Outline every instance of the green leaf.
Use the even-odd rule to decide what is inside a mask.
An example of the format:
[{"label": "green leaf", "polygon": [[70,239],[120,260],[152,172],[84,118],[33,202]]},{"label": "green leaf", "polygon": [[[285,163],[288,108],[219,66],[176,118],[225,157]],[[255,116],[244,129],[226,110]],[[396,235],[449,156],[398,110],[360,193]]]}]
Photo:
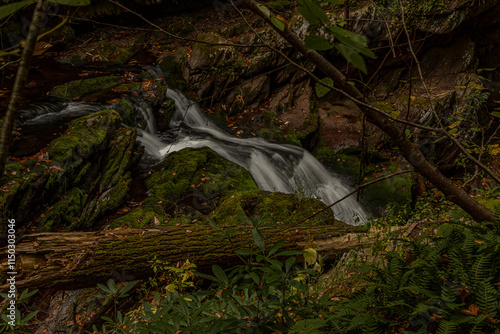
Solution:
[{"label": "green leaf", "polygon": [[221,332],[220,329],[222,328],[224,321],[220,319],[217,319],[212,325],[210,329],[209,334],[216,334]]},{"label": "green leaf", "polygon": [[312,49],[315,50],[328,50],[333,48],[333,46],[326,38],[316,35],[309,35],[305,37],[305,44],[306,48]]},{"label": "green leaf", "polygon": [[256,4],[260,11],[268,18],[270,17],[271,13],[269,9],[265,6],[262,5],[258,3]]},{"label": "green leaf", "polygon": [[495,117],[500,118],[500,112],[492,112],[491,115]]},{"label": "green leaf", "polygon": [[19,10],[20,10],[29,5],[36,2],[36,0],[24,0],[26,1],[22,1],[13,3],[0,7],[0,19],[4,19],[6,17]]},{"label": "green leaf", "polygon": [[289,250],[283,251],[275,255],[278,256],[286,256],[301,255],[305,252],[304,251]]},{"label": "green leaf", "polygon": [[314,249],[310,248],[307,248],[309,249],[304,250],[304,259],[307,265],[311,265],[315,264],[318,256],[317,257],[317,253]]},{"label": "green leaf", "polygon": [[337,26],[328,27],[329,30],[336,39],[347,46],[368,57],[372,58],[376,58],[375,54],[367,47],[367,41],[366,37],[355,33]]},{"label": "green leaf", "polygon": [[285,263],[285,271],[288,273],[293,264],[295,263],[296,259],[295,257],[291,257],[287,259]]},{"label": "green leaf", "polygon": [[269,284],[279,281],[281,278],[282,280],[282,275],[278,273],[276,273],[271,275],[266,278],[266,283]]},{"label": "green leaf", "polygon": [[263,252],[265,251],[265,244],[264,239],[260,231],[255,228],[253,229],[252,230],[252,236],[255,243],[259,249]]},{"label": "green leaf", "polygon": [[274,17],[273,17],[269,19],[273,24],[275,26],[280,30],[283,31],[285,30],[285,24],[280,20]]},{"label": "green leaf", "polygon": [[283,239],[279,241],[272,246],[269,251],[268,256],[271,256],[273,254],[280,248],[284,245],[285,241],[284,239]]},{"label": "green leaf", "polygon": [[258,254],[254,251],[246,250],[236,250],[235,253],[241,255],[256,255]]},{"label": "green leaf", "polygon": [[11,55],[19,55],[19,50],[7,51],[9,52],[1,50],[0,51],[0,57]]},{"label": "green leaf", "polygon": [[127,293],[133,286],[139,282],[139,280],[135,280],[130,282],[121,289],[120,290],[120,295],[123,295]]},{"label": "green leaf", "polygon": [[346,60],[367,75],[367,71],[365,63],[363,58],[354,50],[353,49],[342,44],[338,44],[334,46],[339,52]]},{"label": "green leaf", "polygon": [[[316,83],[315,88],[316,95],[320,98],[326,95],[331,89],[320,84],[321,83]],[[328,85],[333,86],[334,84],[332,79],[328,77],[326,77],[321,80],[321,81]]]},{"label": "green leaf", "polygon": [[113,279],[109,279],[107,282],[107,285],[109,289],[113,294],[117,292],[116,285]]},{"label": "green leaf", "polygon": [[255,283],[255,284],[259,285],[260,284],[260,280],[258,275],[254,272],[250,272],[249,275]]},{"label": "green leaf", "polygon": [[228,279],[226,274],[223,269],[219,266],[217,265],[213,265],[212,267],[212,271],[213,273],[219,281],[219,282],[224,284],[227,285],[228,283]]},{"label": "green leaf", "polygon": [[49,2],[56,3],[61,5],[72,6],[86,6],[91,4],[91,1],[89,0],[49,0]]},{"label": "green leaf", "polygon": [[111,292],[107,287],[102,284],[98,283],[97,286],[102,290],[108,293],[112,293]]},{"label": "green leaf", "polygon": [[328,23],[329,21],[328,17],[324,11],[317,5],[308,0],[298,0],[299,6],[297,9],[302,16],[312,25],[315,25],[321,23]]}]

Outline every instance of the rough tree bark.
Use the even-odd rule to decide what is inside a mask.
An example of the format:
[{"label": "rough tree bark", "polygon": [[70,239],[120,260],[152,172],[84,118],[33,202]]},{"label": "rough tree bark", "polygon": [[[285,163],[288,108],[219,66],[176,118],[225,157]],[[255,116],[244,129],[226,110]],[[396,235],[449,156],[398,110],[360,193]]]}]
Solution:
[{"label": "rough tree bark", "polygon": [[[16,247],[16,285],[18,289],[52,288],[68,290],[93,286],[110,278],[127,281],[146,278],[153,275],[150,262],[154,255],[160,260],[174,264],[180,261],[182,263],[187,259],[198,266],[198,270],[208,272],[214,263],[227,267],[241,262],[235,254],[233,246],[237,249],[248,249],[251,245],[251,228],[238,226],[233,227],[237,232],[231,243],[227,239],[213,240],[215,232],[211,226],[192,225],[190,226],[171,226],[160,229],[119,229],[102,232],[39,233],[25,236]],[[311,247],[332,260],[334,255],[375,242],[379,238],[387,239],[386,231],[372,229],[368,231],[363,227],[338,224],[331,226],[319,226],[273,227],[260,229],[268,246],[282,239],[286,240],[285,249],[303,249]],[[4,274],[9,271],[5,247],[1,252],[0,272]],[[0,291],[4,292],[9,288],[8,284],[0,285]],[[406,227],[392,227],[390,231],[406,230]],[[0,281],[7,282],[3,276]]]},{"label": "rough tree bark", "polygon": [[20,64],[18,69],[13,88],[5,119],[0,136],[0,180],[4,173],[6,161],[9,155],[9,150],[12,133],[17,115],[18,109],[22,99],[22,92],[26,83],[31,62],[40,27],[45,14],[45,9],[43,1],[39,0],[36,6],[30,26],[21,58]]},{"label": "rough tree bark", "polygon": [[362,112],[366,115],[366,119],[377,127],[390,137],[397,146],[401,154],[413,167],[416,172],[423,176],[445,195],[447,199],[451,201],[457,205],[478,221],[494,221],[494,213],[477,202],[467,194],[464,190],[457,187],[447,178],[431,163],[427,160],[418,146],[408,139],[403,130],[393,121],[371,109],[356,102],[359,101],[369,104],[360,91],[355,87],[347,83],[347,78],[334,66],[326,59],[314,50],[306,48],[304,42],[294,33],[286,28],[283,31],[274,26],[259,8],[254,0],[242,0],[243,5],[262,18],[295,49],[304,56],[326,75],[330,77],[334,82],[335,86],[347,94],[358,105]]}]

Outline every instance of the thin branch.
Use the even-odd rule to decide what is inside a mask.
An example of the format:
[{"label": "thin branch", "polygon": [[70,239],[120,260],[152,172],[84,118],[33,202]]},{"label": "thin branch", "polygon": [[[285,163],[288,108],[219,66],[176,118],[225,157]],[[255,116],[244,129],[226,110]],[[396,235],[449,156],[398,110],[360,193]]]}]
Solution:
[{"label": "thin branch", "polygon": [[[122,29],[129,29],[142,31],[157,32],[162,32],[161,30],[155,29],[150,29],[134,27],[130,27],[118,25],[107,23],[97,21],[89,19],[74,17],[70,19],[77,21],[82,21],[89,22],[101,25],[114,27]],[[67,16],[61,16],[69,19],[71,17]]]},{"label": "thin branch", "polygon": [[20,59],[13,61],[11,61],[6,63],[0,67],[0,70],[4,69],[3,68],[16,63],[20,62]]}]

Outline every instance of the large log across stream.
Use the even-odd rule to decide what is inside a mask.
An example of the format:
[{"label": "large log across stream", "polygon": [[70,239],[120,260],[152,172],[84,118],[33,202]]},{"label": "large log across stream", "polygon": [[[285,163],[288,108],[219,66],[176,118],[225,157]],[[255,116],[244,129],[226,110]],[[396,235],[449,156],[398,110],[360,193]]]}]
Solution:
[{"label": "large log across stream", "polygon": [[[233,250],[254,248],[251,233],[251,227],[233,226],[237,234],[232,239],[232,244],[226,239],[213,240],[218,233],[210,226],[198,225],[170,226],[157,229],[119,229],[97,232],[43,233],[25,235],[16,246],[16,285],[18,289],[31,288],[29,289],[51,288],[68,290],[95,286],[118,274],[126,280],[143,279],[153,274],[149,261],[155,256],[160,260],[172,263],[183,262],[187,259],[198,266],[199,271],[209,272],[212,265],[217,264],[226,267],[236,264],[240,261]],[[354,248],[371,244],[380,236],[380,230],[368,230],[362,227],[337,224],[332,226],[267,227],[260,229],[265,239],[267,247],[282,239],[287,240],[283,249],[300,250],[310,247],[315,249],[322,255],[337,255]],[[9,271],[6,258],[7,250],[2,248],[1,275]],[[9,288],[8,284],[0,285],[0,291],[4,292]],[[393,227],[392,230],[405,229],[401,227]],[[6,282],[6,277],[2,277],[2,282]]]}]

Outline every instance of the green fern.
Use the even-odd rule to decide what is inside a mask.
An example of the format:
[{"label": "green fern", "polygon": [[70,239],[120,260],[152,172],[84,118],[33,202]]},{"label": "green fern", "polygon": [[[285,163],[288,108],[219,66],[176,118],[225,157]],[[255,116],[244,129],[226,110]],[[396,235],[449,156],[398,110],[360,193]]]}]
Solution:
[{"label": "green fern", "polygon": [[317,318],[319,319],[311,319],[303,320],[298,322],[290,329],[289,334],[321,334],[325,332],[321,330],[321,329],[325,327],[328,323],[323,319]]}]

